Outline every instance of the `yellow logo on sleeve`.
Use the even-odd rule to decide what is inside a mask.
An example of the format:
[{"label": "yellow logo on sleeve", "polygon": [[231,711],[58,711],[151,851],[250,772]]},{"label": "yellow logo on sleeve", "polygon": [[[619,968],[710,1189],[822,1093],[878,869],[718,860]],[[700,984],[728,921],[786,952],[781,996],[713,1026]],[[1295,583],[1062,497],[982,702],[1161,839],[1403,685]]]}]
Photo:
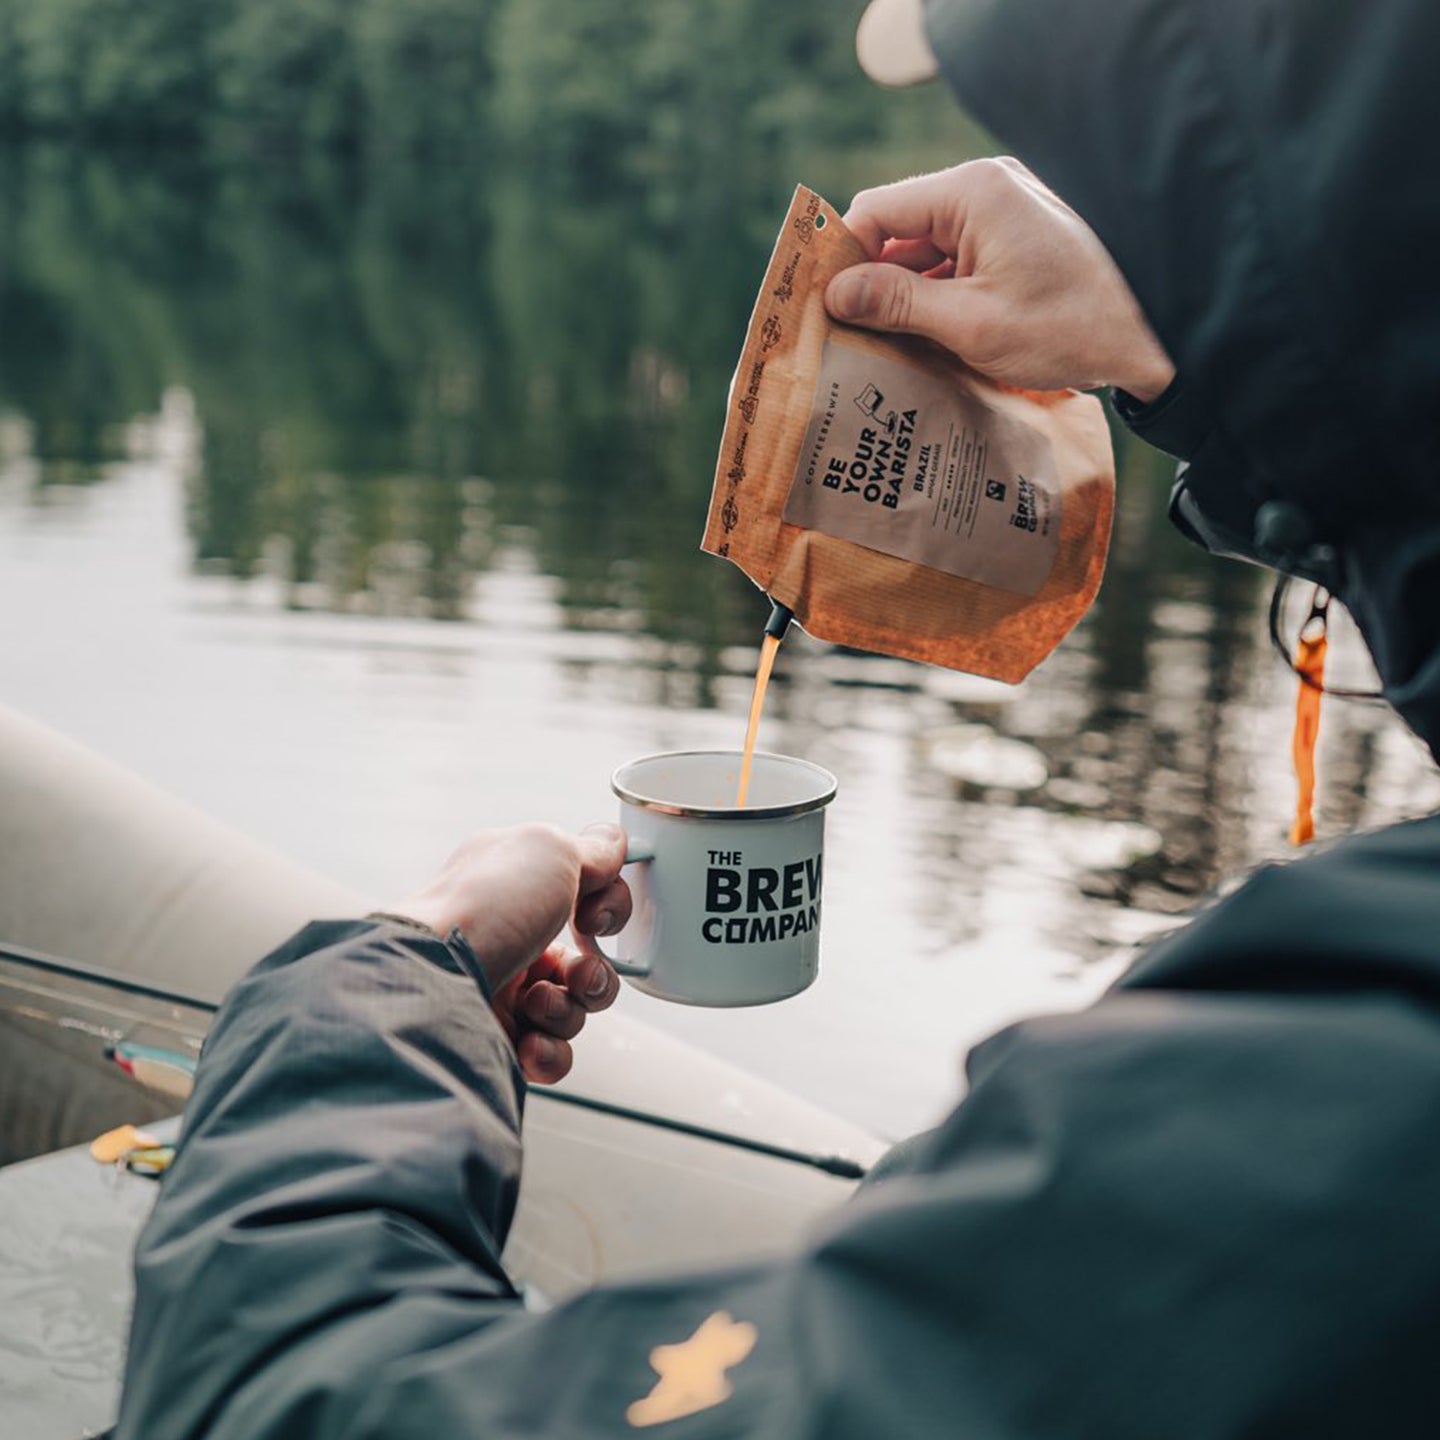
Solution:
[{"label": "yellow logo on sleeve", "polygon": [[729,1397],[734,1389],[725,1372],[745,1359],[755,1346],[758,1334],[755,1324],[735,1321],[727,1311],[717,1311],[710,1315],[689,1339],[677,1344],[657,1346],[650,1352],[650,1363],[660,1377],[651,1393],[630,1405],[626,1413],[631,1427],[642,1428],[687,1416],[718,1405]]}]

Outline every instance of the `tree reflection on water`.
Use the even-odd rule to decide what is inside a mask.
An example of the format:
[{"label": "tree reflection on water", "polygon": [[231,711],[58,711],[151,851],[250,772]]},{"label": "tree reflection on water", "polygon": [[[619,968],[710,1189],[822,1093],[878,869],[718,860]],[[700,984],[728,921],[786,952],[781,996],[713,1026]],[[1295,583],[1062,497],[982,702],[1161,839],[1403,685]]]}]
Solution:
[{"label": "tree reflection on water", "polygon": [[[0,406],[25,422],[37,489],[93,482],[126,453],[127,426],[179,386],[193,398],[200,450],[188,472],[188,528],[196,570],[264,581],[287,607],[460,621],[469,615],[476,578],[518,545],[557,586],[566,628],[649,637],[646,647],[574,661],[581,682],[620,683],[637,699],[665,707],[729,707],[743,689],[764,605],[736,570],[696,554],[730,374],[774,227],[795,175],[761,163],[598,194],[568,195],[525,174],[394,166],[352,170],[323,161],[239,168],[196,159],[131,163],[36,147],[0,156]],[[953,939],[992,925],[1007,863],[1115,914],[1120,905],[1167,914],[1278,844],[1290,795],[1285,765],[1290,688],[1262,644],[1263,577],[1191,550],[1167,524],[1168,460],[1120,436],[1122,502],[1109,576],[1096,611],[1028,686],[1007,695],[920,669],[816,648],[778,676],[772,704],[792,747],[823,761],[843,756],[847,733],[871,724],[910,736],[908,773],[892,777],[912,807],[917,904]],[[1329,830],[1386,818],[1434,794],[1410,785],[1421,770],[1381,711],[1331,704],[1325,722]],[[1029,746],[1042,783],[1003,782],[936,758],[992,734]],[[819,154],[806,177],[843,200],[857,167]],[[1073,951],[1093,949],[1067,909],[1055,925]]]}]

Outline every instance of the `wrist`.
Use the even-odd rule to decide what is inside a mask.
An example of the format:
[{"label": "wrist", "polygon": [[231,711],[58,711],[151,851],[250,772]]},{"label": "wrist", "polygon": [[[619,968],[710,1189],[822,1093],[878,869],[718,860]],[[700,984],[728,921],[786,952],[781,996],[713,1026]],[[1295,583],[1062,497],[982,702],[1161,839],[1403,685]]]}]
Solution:
[{"label": "wrist", "polygon": [[1176,377],[1176,366],[1154,336],[1147,335],[1147,344],[1136,348],[1135,354],[1125,356],[1125,363],[1117,369],[1121,372],[1110,383],[1144,405],[1151,404],[1169,389]]},{"label": "wrist", "polygon": [[371,914],[371,918],[401,923],[407,921],[415,927],[445,937],[458,929],[472,947],[476,947],[477,938],[472,920],[456,897],[434,885]]},{"label": "wrist", "polygon": [[364,918],[368,922],[389,927],[401,932],[404,938],[412,942],[421,942],[415,951],[445,969],[462,971],[475,982],[487,1004],[492,1002],[497,988],[494,979],[487,971],[463,930],[454,925],[443,931],[407,912],[417,907],[409,906],[394,910],[377,910],[368,912]]},{"label": "wrist", "polygon": [[492,994],[507,981],[518,967],[513,940],[505,925],[492,915],[487,923],[463,897],[447,886],[437,884],[377,913],[393,920],[407,919],[422,929],[447,937],[458,931],[472,951],[485,975],[486,983]]},{"label": "wrist", "polygon": [[431,938],[443,941],[447,933],[405,911],[376,910],[368,913],[364,918],[370,921],[412,929]]}]

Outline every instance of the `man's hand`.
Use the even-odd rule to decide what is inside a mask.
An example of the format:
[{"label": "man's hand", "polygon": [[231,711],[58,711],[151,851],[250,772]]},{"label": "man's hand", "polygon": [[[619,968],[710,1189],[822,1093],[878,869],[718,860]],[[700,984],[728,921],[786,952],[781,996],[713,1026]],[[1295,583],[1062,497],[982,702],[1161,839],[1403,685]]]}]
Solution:
[{"label": "man's hand", "polygon": [[844,219],[876,263],[857,265],[833,279],[826,294],[827,308],[836,319],[873,329],[921,334],[948,348],[976,370],[1002,383],[1033,389],[1120,387],[1144,402],[1155,399],[1174,378],[1174,368],[1115,263],[1085,222],[1017,160],[979,160],[858,194]]},{"label": "man's hand", "polygon": [[611,935],[627,924],[631,908],[630,888],[619,878],[626,846],[624,832],[614,825],[594,825],[577,837],[541,824],[482,833],[461,845],[428,887],[386,909],[408,916],[444,934],[458,927],[478,955],[491,985],[494,1010],[513,1042],[526,1077],[541,1084],[561,1080],[574,1063],[570,1042],[581,1029],[588,1013],[608,1008],[618,993],[618,977],[598,953],[581,954],[553,942],[568,920],[579,936]]}]

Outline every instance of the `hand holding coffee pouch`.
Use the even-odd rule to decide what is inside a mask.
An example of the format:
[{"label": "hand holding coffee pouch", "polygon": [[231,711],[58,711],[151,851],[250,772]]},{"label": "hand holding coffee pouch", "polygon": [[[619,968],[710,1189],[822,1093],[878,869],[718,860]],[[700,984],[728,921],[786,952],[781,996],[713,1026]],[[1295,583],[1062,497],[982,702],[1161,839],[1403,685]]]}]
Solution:
[{"label": "hand holding coffee pouch", "polygon": [[1113,510],[1114,464],[1108,429],[1099,400],[1073,391],[1030,392],[995,385],[932,342],[916,337],[875,334],[830,320],[822,297],[837,272],[869,258],[834,210],[812,191],[798,187],[769,265],[735,376],[702,549],[730,559],[817,638],[1017,683],[1051,652],[1092,604],[1103,573]]}]

